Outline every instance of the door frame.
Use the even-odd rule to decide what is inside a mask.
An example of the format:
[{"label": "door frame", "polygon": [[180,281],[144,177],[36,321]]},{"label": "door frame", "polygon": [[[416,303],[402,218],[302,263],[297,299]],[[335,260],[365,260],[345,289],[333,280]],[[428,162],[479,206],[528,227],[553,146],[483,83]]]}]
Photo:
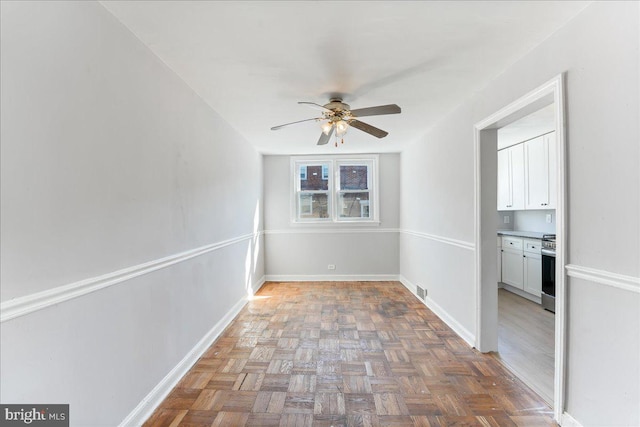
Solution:
[{"label": "door frame", "polygon": [[[566,339],[566,247],[567,220],[566,201],[567,197],[566,176],[565,86],[564,81],[565,75],[562,73],[486,118],[474,125],[474,181],[475,262],[476,316],[476,348],[482,352],[497,351],[498,334],[497,313],[497,276],[490,271],[496,271],[496,260],[489,250],[496,254],[497,223],[495,212],[492,220],[489,213],[492,208],[494,212],[497,207],[485,204],[483,213],[483,198],[495,200],[495,166],[493,179],[487,179],[487,175],[492,173],[487,165],[483,166],[482,156],[483,150],[495,149],[497,129],[548,104],[551,99],[555,106],[557,167],[555,172],[557,185],[556,206],[556,289],[554,389],[554,419],[560,422],[564,408],[565,387]],[[494,191],[494,197],[486,196],[489,191]],[[488,182],[483,188],[482,177]],[[493,235],[493,249],[490,244],[491,239]]]}]

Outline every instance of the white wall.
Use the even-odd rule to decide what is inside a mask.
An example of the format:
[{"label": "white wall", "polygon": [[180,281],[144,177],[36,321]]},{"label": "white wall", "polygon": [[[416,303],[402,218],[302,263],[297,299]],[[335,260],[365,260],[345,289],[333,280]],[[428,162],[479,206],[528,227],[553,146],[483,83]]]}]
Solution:
[{"label": "white wall", "polygon": [[[527,231],[534,231],[552,234],[556,232],[556,214],[555,210],[526,210],[522,211],[514,211],[514,216],[513,220],[514,224],[514,230]],[[551,215],[551,222],[547,224],[546,219],[547,215]]]},{"label": "white wall", "polygon": [[[400,273],[413,283],[431,283],[435,289],[429,295],[468,331],[475,331],[475,295],[471,277],[465,277],[463,271],[474,271],[474,258],[445,239],[452,239],[474,244],[473,217],[473,125],[560,73],[566,72],[568,163],[568,263],[586,273],[587,280],[571,276],[568,281],[568,354],[566,411],[584,426],[640,425],[640,332],[639,328],[640,296],[638,289],[640,270],[640,136],[638,127],[639,107],[639,4],[635,2],[598,2],[590,6],[572,21],[494,80],[490,85],[458,108],[401,156],[401,228],[439,238],[417,238],[407,233],[401,233]],[[448,269],[421,267],[432,254],[439,254],[441,264],[452,267]],[[407,197],[419,193],[422,197]]]},{"label": "white wall", "polygon": [[[378,157],[380,224],[363,226],[349,224],[315,225],[291,224],[291,173],[289,156],[264,156],[265,225],[265,270],[268,278],[280,280],[356,280],[397,278],[399,269],[398,260],[399,154],[383,154]],[[335,264],[336,270],[330,270],[326,268],[330,264]]]},{"label": "white wall", "polygon": [[[263,275],[262,244],[256,233],[261,230],[262,159],[260,155],[121,24],[97,2],[1,2],[1,269],[3,318],[17,305],[32,311],[1,323],[2,402],[71,404],[71,425],[118,425],[185,355],[234,308],[239,306]],[[55,293],[63,301],[35,311],[32,296],[50,304]],[[71,300],[69,287],[89,292]],[[203,253],[189,252],[200,247]]]}]

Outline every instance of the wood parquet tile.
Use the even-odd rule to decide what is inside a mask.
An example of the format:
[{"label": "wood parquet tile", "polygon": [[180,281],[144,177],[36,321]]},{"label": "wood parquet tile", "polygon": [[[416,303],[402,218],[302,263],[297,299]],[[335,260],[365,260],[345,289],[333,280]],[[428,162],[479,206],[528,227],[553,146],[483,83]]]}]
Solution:
[{"label": "wood parquet tile", "polygon": [[274,283],[265,284],[218,339],[184,377],[145,423],[145,427],[276,426],[364,426],[442,427],[447,426],[513,426],[517,427],[554,426],[551,410],[544,401],[510,373],[494,357],[481,354],[470,347],[398,282],[326,282]]}]

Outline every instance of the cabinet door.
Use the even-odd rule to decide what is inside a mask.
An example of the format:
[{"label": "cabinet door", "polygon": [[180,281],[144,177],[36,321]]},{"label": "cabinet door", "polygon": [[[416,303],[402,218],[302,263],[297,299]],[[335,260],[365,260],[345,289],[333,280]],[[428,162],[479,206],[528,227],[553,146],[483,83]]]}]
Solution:
[{"label": "cabinet door", "polygon": [[524,289],[523,278],[523,253],[520,251],[511,251],[502,249],[502,281],[519,289]]},{"label": "cabinet door", "polygon": [[512,203],[511,190],[511,176],[510,153],[508,149],[504,149],[497,152],[497,181],[498,185],[497,190],[497,208],[499,211],[506,210],[511,210]]},{"label": "cabinet door", "polygon": [[524,209],[524,148],[522,143],[517,145],[498,151],[498,158],[497,179],[498,183],[497,194],[497,210],[520,210]]},{"label": "cabinet door", "polygon": [[556,136],[555,132],[552,132],[543,136],[546,141],[548,149],[549,163],[548,172],[549,170],[549,200],[547,208],[552,209],[556,209],[557,187],[557,153]]},{"label": "cabinet door", "polygon": [[541,136],[525,142],[524,144],[525,172],[525,209],[551,209],[555,208],[555,162],[555,133]]},{"label": "cabinet door", "polygon": [[541,255],[527,252],[525,252],[523,257],[524,263],[523,267],[524,279],[524,291],[525,291],[539,297],[541,296],[542,279],[541,276],[542,272]]},{"label": "cabinet door", "polygon": [[521,143],[509,148],[511,156],[512,195],[512,202],[513,210],[525,210],[525,171],[524,148],[524,144]]}]

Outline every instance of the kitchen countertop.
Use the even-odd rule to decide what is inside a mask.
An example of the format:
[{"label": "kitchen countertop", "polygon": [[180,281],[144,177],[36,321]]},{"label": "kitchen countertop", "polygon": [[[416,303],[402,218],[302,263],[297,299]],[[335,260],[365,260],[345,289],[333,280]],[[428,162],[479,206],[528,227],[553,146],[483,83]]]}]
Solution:
[{"label": "kitchen countertop", "polygon": [[544,234],[550,234],[548,233],[529,231],[523,231],[503,230],[498,230],[497,233],[499,235],[504,235],[518,237],[537,239],[542,239]]}]

